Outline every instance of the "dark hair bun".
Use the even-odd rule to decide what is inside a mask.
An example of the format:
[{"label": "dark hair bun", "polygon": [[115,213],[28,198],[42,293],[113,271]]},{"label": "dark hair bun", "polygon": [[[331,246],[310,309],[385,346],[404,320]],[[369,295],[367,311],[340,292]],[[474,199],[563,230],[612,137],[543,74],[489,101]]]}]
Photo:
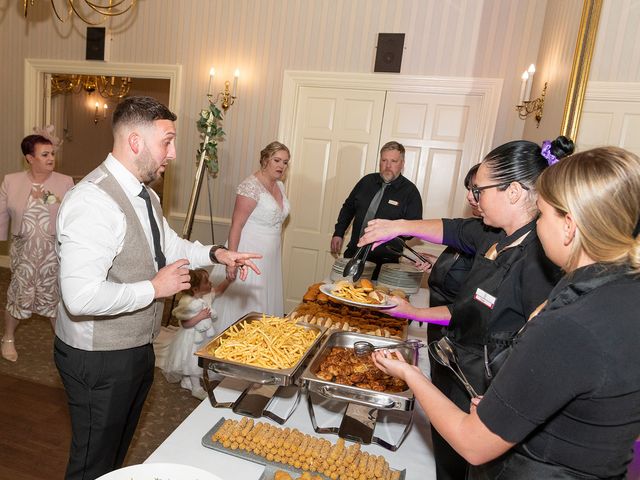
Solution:
[{"label": "dark hair bun", "polygon": [[575,146],[574,142],[566,136],[559,136],[551,142],[551,147],[550,151],[558,160],[566,156],[570,155],[574,152]]}]

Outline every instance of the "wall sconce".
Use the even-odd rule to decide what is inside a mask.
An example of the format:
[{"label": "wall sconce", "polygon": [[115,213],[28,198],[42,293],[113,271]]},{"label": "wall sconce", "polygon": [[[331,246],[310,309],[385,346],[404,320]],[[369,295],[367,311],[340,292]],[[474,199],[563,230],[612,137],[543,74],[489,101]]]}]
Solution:
[{"label": "wall sconce", "polygon": [[208,88],[207,92],[207,96],[210,102],[215,103],[213,104],[220,102],[222,109],[226,112],[229,107],[234,104],[234,103],[237,98],[237,86],[240,73],[237,68],[234,73],[233,86],[232,91],[230,88],[230,81],[225,81],[223,91],[218,93],[213,101],[214,96],[211,92],[212,86],[214,82],[215,73],[215,69],[211,67],[210,71]]},{"label": "wall sconce", "polygon": [[107,116],[108,105],[104,102],[102,109],[102,115],[100,115],[100,106],[99,102],[96,102],[95,105],[94,120],[94,124],[96,124],[97,125],[101,118],[106,120]]},{"label": "wall sconce", "polygon": [[543,113],[544,102],[547,88],[547,82],[545,82],[541,95],[533,100],[530,100],[531,92],[533,81],[533,77],[535,73],[535,65],[531,64],[528,69],[524,72],[521,77],[522,80],[518,105],[516,105],[516,110],[520,119],[525,120],[529,115],[534,114],[538,129]]}]

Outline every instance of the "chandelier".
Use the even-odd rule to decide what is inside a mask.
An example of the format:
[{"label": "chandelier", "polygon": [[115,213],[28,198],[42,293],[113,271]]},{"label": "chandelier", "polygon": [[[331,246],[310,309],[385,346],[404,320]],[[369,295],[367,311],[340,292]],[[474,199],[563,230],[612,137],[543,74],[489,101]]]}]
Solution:
[{"label": "chandelier", "polygon": [[[136,0],[50,0],[51,5],[55,15],[59,21],[64,22],[73,16],[74,13],[81,20],[89,25],[99,25],[105,22],[107,18],[121,15],[129,11],[135,6]],[[23,7],[25,19],[27,16],[29,6],[33,7],[35,0],[23,0]],[[66,14],[64,19],[57,4],[62,3],[66,8]],[[102,17],[97,21],[93,21],[88,17],[97,14]]]},{"label": "chandelier", "polygon": [[131,87],[132,81],[131,77],[106,76],[90,75],[64,74],[52,74],[51,79],[51,95],[77,93],[85,92],[90,94],[96,91],[103,97],[109,99],[121,99],[128,94]]}]

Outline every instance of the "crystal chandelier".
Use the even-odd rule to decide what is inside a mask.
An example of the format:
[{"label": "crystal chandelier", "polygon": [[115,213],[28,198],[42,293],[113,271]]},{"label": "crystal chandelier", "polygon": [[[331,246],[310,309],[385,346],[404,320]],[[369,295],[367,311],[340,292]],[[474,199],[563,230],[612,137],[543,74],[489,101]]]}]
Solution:
[{"label": "crystal chandelier", "polygon": [[[82,21],[89,25],[99,25],[105,22],[107,18],[121,15],[129,11],[135,6],[136,0],[50,0],[51,5],[55,15],[59,21],[64,22],[70,18],[75,14]],[[23,8],[26,19],[29,7],[33,7],[35,0],[23,0]],[[66,8],[66,15],[60,13],[63,9],[58,7],[57,4],[63,4]],[[101,16],[98,21],[93,21],[89,17],[97,15]]]},{"label": "crystal chandelier", "polygon": [[128,94],[131,87],[132,81],[131,77],[105,76],[92,75],[62,74],[52,74],[51,79],[51,95],[77,93],[84,91],[90,94],[96,91],[104,98],[111,99],[121,99]]}]

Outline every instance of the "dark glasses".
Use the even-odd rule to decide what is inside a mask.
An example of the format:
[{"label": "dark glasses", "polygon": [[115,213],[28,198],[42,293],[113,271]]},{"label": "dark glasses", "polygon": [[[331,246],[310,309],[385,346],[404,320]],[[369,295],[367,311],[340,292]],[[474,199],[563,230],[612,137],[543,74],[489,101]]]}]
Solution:
[{"label": "dark glasses", "polygon": [[471,186],[470,190],[476,203],[479,202],[480,198],[480,193],[484,190],[492,188],[504,187],[510,184],[510,182],[501,182],[503,183],[494,184],[480,187],[478,186]]},{"label": "dark glasses", "polygon": [[[477,204],[480,199],[480,193],[484,190],[492,188],[497,188],[506,187],[513,182],[503,182],[499,183],[480,187],[478,186],[474,186],[469,189],[471,192],[474,199]],[[530,190],[527,186],[522,184],[521,182],[517,181],[524,190]]]}]

